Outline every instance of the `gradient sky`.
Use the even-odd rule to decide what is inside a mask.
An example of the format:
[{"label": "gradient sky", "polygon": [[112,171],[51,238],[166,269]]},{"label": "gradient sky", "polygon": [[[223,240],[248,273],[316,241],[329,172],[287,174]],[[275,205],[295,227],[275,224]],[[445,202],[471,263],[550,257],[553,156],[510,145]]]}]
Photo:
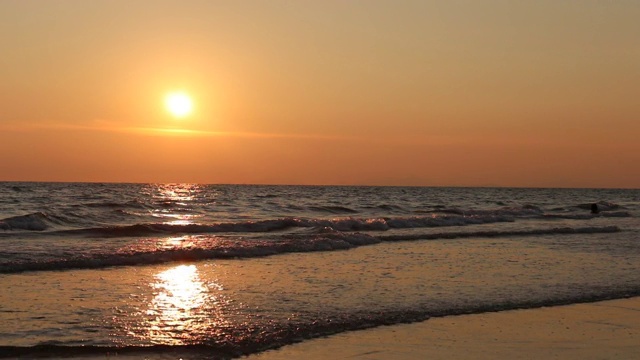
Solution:
[{"label": "gradient sky", "polygon": [[[443,1],[324,1],[0,0],[0,180],[53,181],[157,182],[569,187],[640,187],[640,2],[631,0]],[[192,116],[177,120],[164,109],[163,96],[176,89],[190,93],[196,107]]]}]

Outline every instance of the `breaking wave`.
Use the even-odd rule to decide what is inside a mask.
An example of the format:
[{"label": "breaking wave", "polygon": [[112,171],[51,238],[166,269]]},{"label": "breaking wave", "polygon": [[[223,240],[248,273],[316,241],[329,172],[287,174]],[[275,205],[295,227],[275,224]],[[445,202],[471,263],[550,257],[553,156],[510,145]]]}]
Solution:
[{"label": "breaking wave", "polygon": [[108,237],[136,237],[160,235],[232,233],[265,233],[285,230],[293,228],[327,228],[332,230],[349,232],[358,231],[383,231],[394,229],[461,226],[505,222],[513,222],[514,218],[510,216],[490,215],[471,215],[467,216],[447,215],[433,215],[425,217],[371,218],[340,218],[328,220],[322,219],[286,218],[255,221],[249,221],[209,224],[179,224],[161,223],[139,224],[120,226],[113,226],[55,231],[48,234],[93,236]]},{"label": "breaking wave", "polygon": [[41,212],[38,212],[29,214],[18,216],[11,217],[0,220],[0,229],[5,230],[19,230],[42,231],[49,229],[54,221],[52,218]]},{"label": "breaking wave", "polygon": [[215,259],[254,258],[290,253],[346,250],[358,247],[392,241],[411,241],[468,238],[550,235],[592,234],[620,232],[617,226],[604,226],[606,227],[557,228],[509,231],[440,232],[435,233],[376,236],[360,233],[344,233],[325,228],[320,230],[318,234],[285,234],[271,240],[256,240],[229,238],[213,236],[202,236],[194,238],[186,248],[179,244],[173,248],[161,249],[147,245],[143,242],[126,247],[115,253],[84,254],[76,257],[42,261],[19,261],[0,264],[0,273],[15,273],[31,271],[41,271],[102,268],[117,266],[133,266],[158,264],[176,261],[191,261]]},{"label": "breaking wave", "polygon": [[[547,212],[536,206],[530,205],[484,210],[437,206],[430,209],[408,211],[400,206],[385,204],[361,208],[331,205],[301,207],[289,204],[289,209],[298,212],[310,211],[315,214],[308,216],[287,216],[280,218],[209,223],[162,223],[148,222],[160,216],[148,209],[140,201],[130,201],[125,203],[111,202],[88,203],[83,206],[108,208],[110,212],[93,215],[80,209],[66,212],[37,212],[0,219],[0,230],[9,231],[36,232],[48,235],[124,237],[149,236],[162,234],[233,233],[247,232],[251,233],[280,231],[295,228],[329,228],[339,231],[380,231],[411,228],[459,226],[494,223],[511,222],[521,219],[552,219],[585,220],[596,218],[632,217],[629,212],[619,210],[620,206],[610,203],[600,203],[602,211],[598,214],[567,212],[566,209],[560,208]],[[176,214],[182,214],[186,211],[181,208],[175,208],[170,211]],[[373,209],[374,213],[366,214],[367,209]],[[380,216],[376,216],[375,211],[383,211]],[[332,219],[328,217],[333,215],[339,216]],[[361,214],[358,218],[352,214]],[[400,217],[398,213],[406,213]]]}]

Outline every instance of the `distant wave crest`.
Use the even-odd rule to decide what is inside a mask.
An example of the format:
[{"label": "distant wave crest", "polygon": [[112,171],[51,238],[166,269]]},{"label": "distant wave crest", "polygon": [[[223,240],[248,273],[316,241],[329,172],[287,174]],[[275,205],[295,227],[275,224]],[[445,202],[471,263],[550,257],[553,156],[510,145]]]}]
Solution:
[{"label": "distant wave crest", "polygon": [[384,231],[392,229],[461,226],[501,222],[511,222],[515,220],[512,216],[490,215],[471,215],[467,216],[449,215],[434,215],[424,217],[372,218],[340,218],[328,220],[322,219],[287,218],[252,221],[235,222],[211,224],[179,224],[161,223],[139,224],[120,226],[111,226],[58,231],[62,235],[73,235],[119,237],[132,237],[174,234],[201,234],[224,233],[265,233],[284,230],[292,228],[327,228],[332,230],[349,232],[358,231]]},{"label": "distant wave crest", "polygon": [[[439,209],[413,211],[413,216],[397,216],[397,212],[406,212],[400,207],[385,204],[372,207],[388,211],[388,216],[352,216],[362,211],[349,207],[333,205],[311,206],[305,209],[324,215],[317,217],[284,217],[275,219],[249,220],[214,223],[194,223],[186,224],[164,223],[146,223],[146,215],[120,209],[120,203],[95,203],[99,206],[113,207],[115,224],[110,224],[108,219],[88,216],[83,212],[69,212],[57,214],[38,212],[10,217],[0,220],[0,230],[11,231],[28,231],[54,235],[75,236],[139,237],[167,234],[252,233],[281,231],[293,228],[329,228],[339,231],[385,231],[391,229],[460,226],[506,222],[512,222],[518,219],[561,219],[586,220],[597,217],[631,217],[630,212],[612,210],[621,208],[615,204],[603,203],[600,214],[566,212],[563,208],[548,213],[533,205],[526,205],[518,207],[504,207],[490,210],[466,209],[443,207]],[[325,217],[327,216],[336,215],[332,220]],[[142,206],[137,202],[132,202],[137,206]],[[128,225],[125,220],[133,221]]]},{"label": "distant wave crest", "polygon": [[42,231],[49,229],[52,221],[50,217],[45,214],[41,212],[31,213],[31,214],[16,216],[11,217],[0,220],[0,229],[5,230],[19,230]]}]

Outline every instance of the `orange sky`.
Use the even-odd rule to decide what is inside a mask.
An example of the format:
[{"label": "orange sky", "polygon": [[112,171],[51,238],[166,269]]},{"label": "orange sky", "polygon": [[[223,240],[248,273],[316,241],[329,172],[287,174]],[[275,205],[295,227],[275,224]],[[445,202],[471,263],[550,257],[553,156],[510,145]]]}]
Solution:
[{"label": "orange sky", "polygon": [[[640,45],[640,2],[592,0],[574,1],[457,1],[238,1],[2,0],[0,4],[0,180],[57,181],[157,182],[572,187],[640,187]],[[179,89],[191,95],[195,112],[180,121],[169,114],[162,103],[166,94]]]}]

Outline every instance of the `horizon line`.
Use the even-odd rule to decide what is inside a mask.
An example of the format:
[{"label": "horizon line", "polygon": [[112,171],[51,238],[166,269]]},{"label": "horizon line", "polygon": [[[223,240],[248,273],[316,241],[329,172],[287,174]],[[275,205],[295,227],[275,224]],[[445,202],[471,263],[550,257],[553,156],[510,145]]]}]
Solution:
[{"label": "horizon line", "polygon": [[640,187],[590,187],[550,186],[529,186],[507,185],[396,185],[388,184],[384,185],[368,184],[320,184],[266,183],[214,183],[192,182],[148,182],[126,181],[80,181],[44,180],[0,180],[0,183],[49,183],[72,184],[134,184],[138,185],[161,184],[165,185],[174,184],[206,185],[209,186],[258,186],[307,187],[400,187],[423,188],[492,188],[515,189],[573,189],[596,190],[640,190]]}]

